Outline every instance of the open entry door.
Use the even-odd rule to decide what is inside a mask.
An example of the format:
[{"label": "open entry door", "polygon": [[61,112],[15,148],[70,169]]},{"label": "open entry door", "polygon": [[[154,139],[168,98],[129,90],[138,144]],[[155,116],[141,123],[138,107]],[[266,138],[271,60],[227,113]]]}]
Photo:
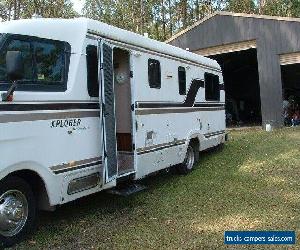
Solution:
[{"label": "open entry door", "polygon": [[98,45],[98,57],[100,61],[99,66],[99,77],[100,81],[99,94],[99,99],[101,107],[101,115],[103,142],[103,149],[102,153],[103,157],[103,161],[105,172],[105,177],[106,183],[116,179],[118,170],[116,133],[115,103],[114,87],[113,70],[113,50],[111,45],[102,40],[99,40]]}]

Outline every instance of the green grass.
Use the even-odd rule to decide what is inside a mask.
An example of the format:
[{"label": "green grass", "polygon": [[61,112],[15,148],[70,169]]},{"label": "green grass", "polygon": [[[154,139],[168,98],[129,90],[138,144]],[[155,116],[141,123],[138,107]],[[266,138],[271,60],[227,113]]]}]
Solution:
[{"label": "green grass", "polygon": [[[103,193],[97,194],[66,205],[57,209],[54,213],[42,213],[37,232],[31,238],[16,247],[18,249],[170,249],[244,249],[248,247],[226,247],[223,243],[223,233],[227,230],[296,230],[299,236],[300,230],[300,129],[285,129],[269,133],[258,130],[240,131],[231,132],[230,140],[223,149],[201,154],[199,166],[190,174],[186,176],[178,176],[167,173],[162,173],[145,179],[142,183],[148,186],[147,190],[130,197],[125,198],[113,196]],[[295,247],[279,247],[273,246],[274,249],[295,249]],[[296,248],[300,248],[299,242]]]}]

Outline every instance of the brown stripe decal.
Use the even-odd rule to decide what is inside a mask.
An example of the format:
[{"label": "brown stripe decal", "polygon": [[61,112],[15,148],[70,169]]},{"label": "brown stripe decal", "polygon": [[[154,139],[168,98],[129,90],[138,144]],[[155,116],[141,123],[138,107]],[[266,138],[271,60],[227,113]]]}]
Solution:
[{"label": "brown stripe decal", "polygon": [[0,111],[35,111],[56,110],[62,110],[81,109],[99,109],[99,103],[94,102],[80,103],[40,103],[36,102],[38,103],[10,103],[0,104]]},{"label": "brown stripe decal", "polygon": [[183,104],[184,107],[192,107],[194,105],[196,96],[198,92],[200,87],[205,85],[203,80],[199,80],[195,79],[196,80],[193,80],[189,90],[187,94],[187,96],[185,102]]},{"label": "brown stripe decal", "polygon": [[160,144],[143,148],[140,148],[136,150],[138,155],[140,155],[157,151],[172,147],[173,147],[185,144],[186,141],[184,140],[178,140],[180,141],[176,141],[168,143]]},{"label": "brown stripe decal", "polygon": [[[224,103],[209,103],[211,102],[197,103],[195,105],[195,100],[198,93],[199,89],[205,85],[204,80],[194,79],[191,84],[185,100],[184,102],[136,102],[135,106],[137,110],[136,109],[136,114],[142,115],[143,114],[150,114],[173,113],[184,113],[189,112],[208,111],[212,111],[225,109]],[[204,108],[206,109],[187,109],[192,107]],[[140,109],[149,109],[147,110],[138,110]],[[173,109],[177,107],[179,109]]]},{"label": "brown stripe decal", "polygon": [[[136,104],[136,108],[145,108],[149,109],[160,108],[181,108],[186,107],[188,106],[184,106],[184,103],[168,102],[137,102]],[[217,103],[204,102],[200,103],[196,103],[189,107],[211,107],[209,108],[216,107],[221,107],[225,105],[225,103],[220,103],[222,102]]]},{"label": "brown stripe decal", "polygon": [[205,134],[203,135],[207,138],[208,138],[219,135],[225,134],[226,131],[222,130],[223,131],[219,131]]},{"label": "brown stripe decal", "polygon": [[59,119],[80,118],[85,118],[100,117],[100,112],[98,111],[77,111],[73,112],[69,112],[49,113],[38,113],[18,114],[8,114],[0,115],[0,123],[9,123],[22,122],[35,121],[52,120]]},{"label": "brown stripe decal", "polygon": [[160,108],[154,109],[144,109],[136,110],[136,115],[143,115],[158,114],[162,114],[181,113],[190,113],[204,111],[224,111],[225,109],[224,105],[219,107],[214,107],[208,108],[210,107],[204,108],[182,108],[168,108],[158,109]]},{"label": "brown stripe decal", "polygon": [[219,103],[213,103],[207,102],[205,103],[195,103],[194,107],[224,107],[225,105],[225,103],[217,102]]},{"label": "brown stripe decal", "polygon": [[102,158],[100,157],[94,157],[96,158],[87,159],[79,161],[75,161],[55,166],[50,167],[50,168],[55,174],[59,174],[71,171],[77,170],[102,164]]}]

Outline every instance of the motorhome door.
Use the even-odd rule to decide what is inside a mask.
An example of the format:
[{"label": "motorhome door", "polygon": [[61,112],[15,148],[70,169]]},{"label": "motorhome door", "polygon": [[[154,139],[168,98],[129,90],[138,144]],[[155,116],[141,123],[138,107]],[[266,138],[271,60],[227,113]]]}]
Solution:
[{"label": "motorhome door", "polygon": [[102,151],[104,168],[105,168],[105,177],[106,183],[116,179],[118,166],[117,165],[117,154],[116,131],[115,106],[114,84],[113,73],[113,51],[112,46],[101,39],[98,42],[98,49],[99,71],[100,86],[99,91],[99,102],[102,107],[101,112],[102,132],[101,130],[103,141],[103,147]]}]

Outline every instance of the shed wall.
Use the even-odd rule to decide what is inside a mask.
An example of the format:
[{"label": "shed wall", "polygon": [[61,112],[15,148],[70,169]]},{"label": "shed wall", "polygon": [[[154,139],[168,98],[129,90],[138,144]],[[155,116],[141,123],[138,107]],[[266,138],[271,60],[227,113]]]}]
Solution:
[{"label": "shed wall", "polygon": [[282,89],[280,59],[278,55],[282,54],[291,53],[300,51],[300,39],[297,38],[300,33],[300,22],[284,21],[247,17],[241,17],[225,15],[217,15],[202,23],[193,29],[183,34],[169,43],[182,48],[188,48],[192,51],[225,44],[254,40],[257,42],[257,49],[258,65],[260,88],[262,115],[263,125],[267,123],[271,123],[276,126],[280,126],[283,124],[282,109]]}]

